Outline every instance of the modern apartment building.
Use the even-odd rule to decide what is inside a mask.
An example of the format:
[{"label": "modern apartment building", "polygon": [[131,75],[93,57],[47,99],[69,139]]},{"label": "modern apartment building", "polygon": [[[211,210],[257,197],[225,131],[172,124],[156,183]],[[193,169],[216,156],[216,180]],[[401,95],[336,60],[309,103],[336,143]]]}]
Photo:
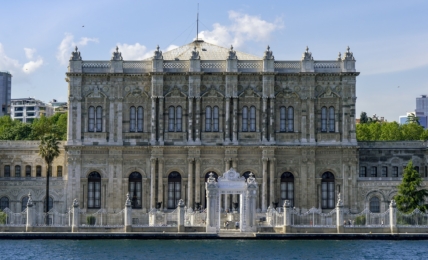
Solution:
[{"label": "modern apartment building", "polygon": [[9,114],[9,111],[11,99],[11,83],[12,75],[8,72],[4,72],[0,71],[0,116],[6,115]]},{"label": "modern apartment building", "polygon": [[41,101],[33,98],[20,98],[18,99],[12,99],[11,104],[11,116],[13,120],[18,120],[25,123],[32,123],[35,118],[39,118],[43,115],[45,116],[49,116],[53,115],[53,110],[52,106],[48,105]]}]

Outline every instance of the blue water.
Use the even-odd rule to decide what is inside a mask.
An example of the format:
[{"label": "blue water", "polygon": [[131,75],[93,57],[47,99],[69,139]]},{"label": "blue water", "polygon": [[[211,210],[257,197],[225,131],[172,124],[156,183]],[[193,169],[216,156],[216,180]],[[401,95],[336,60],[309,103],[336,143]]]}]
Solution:
[{"label": "blue water", "polygon": [[0,259],[46,259],[50,260],[63,259],[95,259],[99,260],[110,259],[206,259],[262,259],[266,260],[275,259],[428,259],[428,241],[391,241],[369,240],[336,241],[326,240],[286,240],[282,241],[272,240],[163,240],[0,240]]}]

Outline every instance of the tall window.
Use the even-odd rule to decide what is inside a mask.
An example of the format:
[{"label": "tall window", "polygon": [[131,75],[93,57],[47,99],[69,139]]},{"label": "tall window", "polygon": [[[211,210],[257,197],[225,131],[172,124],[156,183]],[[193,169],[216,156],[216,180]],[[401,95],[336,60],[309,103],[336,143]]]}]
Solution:
[{"label": "tall window", "polygon": [[19,177],[17,178],[21,177],[21,166],[17,165],[15,165],[15,177]]},{"label": "tall window", "polygon": [[103,107],[99,106],[96,109],[96,131],[98,132],[102,132],[102,108]]},{"label": "tall window", "polygon": [[88,177],[88,199],[87,197],[88,203],[87,201],[88,208],[101,208],[101,175],[97,172],[91,172]]},{"label": "tall window", "polygon": [[378,197],[372,197],[370,200],[369,205],[370,211],[373,213],[380,213],[380,201]]},{"label": "tall window", "polygon": [[[25,210],[27,207],[27,205],[29,198],[28,196],[24,196],[21,200],[21,212]],[[45,209],[45,206],[44,207]]]},{"label": "tall window", "polygon": [[130,132],[143,132],[143,121],[144,117],[143,112],[143,108],[144,107],[140,106],[137,108],[134,106],[133,105],[130,109]]},{"label": "tall window", "polygon": [[322,208],[325,209],[331,209],[335,207],[335,182],[334,175],[330,172],[325,172],[322,176],[322,188],[321,186],[322,192]]},{"label": "tall window", "polygon": [[327,109],[326,107],[322,107],[321,110],[321,131],[323,132],[327,132]]},{"label": "tall window", "polygon": [[90,132],[94,132],[95,130],[95,108],[92,106],[89,107],[88,116],[88,131]]},{"label": "tall window", "polygon": [[137,209],[141,209],[142,207],[142,176],[139,172],[134,172],[130,174],[129,179],[129,187],[128,191],[130,196],[132,208]]},{"label": "tall window", "polygon": [[280,106],[280,132],[286,132],[287,128],[286,127],[286,107],[282,106],[281,108]]},{"label": "tall window", "polygon": [[371,175],[369,176],[373,177],[377,177],[377,167],[376,166],[372,166],[371,169]]},{"label": "tall window", "polygon": [[170,106],[169,109],[168,118],[169,124],[168,131],[171,132],[181,132],[182,130],[182,110],[181,106],[177,106],[176,109],[174,106]]},{"label": "tall window", "polygon": [[27,177],[31,177],[31,166],[29,165],[27,165],[25,169],[25,176]]},{"label": "tall window", "polygon": [[42,167],[39,165],[37,165],[36,168],[36,177],[41,177],[42,173]]},{"label": "tall window", "polygon": [[281,205],[283,205],[285,201],[285,200],[289,200],[292,207],[294,204],[294,178],[293,174],[289,172],[286,172],[281,175],[281,183],[280,187],[281,193]]},{"label": "tall window", "polygon": [[242,130],[243,132],[247,132],[248,130],[248,107],[244,106],[242,110]]},{"label": "tall window", "polygon": [[365,166],[361,166],[360,169],[360,177],[367,177],[366,168]]},{"label": "tall window", "polygon": [[4,168],[4,177],[10,177],[10,165],[5,165]]},{"label": "tall window", "polygon": [[217,132],[219,131],[219,110],[218,106],[214,106],[211,110],[211,107],[209,106],[206,107],[205,118],[205,131],[208,132],[212,132],[210,131]]},{"label": "tall window", "polygon": [[382,166],[381,178],[382,177],[387,177],[387,167],[386,166]]},{"label": "tall window", "polygon": [[393,170],[392,173],[392,177],[398,177],[398,167],[397,166],[393,166],[392,169]]},{"label": "tall window", "polygon": [[0,208],[2,211],[7,208],[9,208],[9,198],[7,197],[2,197],[0,200]]},{"label": "tall window", "polygon": [[102,132],[102,108],[101,106],[97,106],[96,108],[92,106],[89,107],[88,116],[88,131],[91,132]]},{"label": "tall window", "polygon": [[331,106],[329,109],[329,132],[335,132],[335,111],[334,107]]},{"label": "tall window", "polygon": [[[54,202],[53,198],[49,196],[48,207],[48,211],[50,211],[53,207],[53,200]],[[46,198],[45,196],[43,204],[44,206],[44,212],[46,212]]]},{"label": "tall window", "polygon": [[289,108],[288,106],[288,111],[287,118],[288,126],[287,128],[288,132],[293,132],[294,130],[294,108],[290,106]]},{"label": "tall window", "polygon": [[256,110],[255,106],[251,106],[250,109],[250,130],[251,132],[255,132],[256,130]]},{"label": "tall window", "polygon": [[170,209],[174,209],[176,208],[181,197],[181,175],[177,172],[171,172],[168,177],[168,208]]},{"label": "tall window", "polygon": [[57,166],[57,177],[62,177],[63,173],[63,167],[61,166]]}]

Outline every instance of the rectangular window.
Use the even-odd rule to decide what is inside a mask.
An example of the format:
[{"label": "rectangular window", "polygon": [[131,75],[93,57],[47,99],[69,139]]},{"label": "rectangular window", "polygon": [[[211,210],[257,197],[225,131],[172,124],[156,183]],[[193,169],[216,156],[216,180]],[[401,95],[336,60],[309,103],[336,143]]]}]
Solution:
[{"label": "rectangular window", "polygon": [[17,165],[15,167],[15,177],[19,178],[20,176],[21,178],[21,166]]},{"label": "rectangular window", "polygon": [[98,132],[102,132],[102,107],[98,106],[96,109],[96,131]]},{"label": "rectangular window", "polygon": [[42,173],[42,168],[39,164],[37,167],[36,165],[36,177],[41,177]]},{"label": "rectangular window", "polygon": [[31,166],[27,165],[26,168],[26,177],[31,177]]},{"label": "rectangular window", "polygon": [[26,110],[29,111],[34,111],[35,109],[35,107],[31,106],[29,107],[27,107]]},{"label": "rectangular window", "polygon": [[327,132],[327,109],[326,107],[322,107],[321,110],[321,131],[323,132]]},{"label": "rectangular window", "polygon": [[4,177],[10,177],[10,165],[5,165],[4,168]]},{"label": "rectangular window", "polygon": [[27,116],[34,116],[36,114],[33,112],[27,112]]},{"label": "rectangular window", "polygon": [[365,166],[361,166],[360,169],[360,177],[367,177],[366,168]]},{"label": "rectangular window", "polygon": [[398,167],[396,166],[393,167],[392,177],[398,177]]},{"label": "rectangular window", "polygon": [[57,166],[57,177],[62,177],[63,173],[62,174],[63,168],[62,166]]},{"label": "rectangular window", "polygon": [[382,169],[381,177],[387,177],[387,167],[385,166],[383,166]]},{"label": "rectangular window", "polygon": [[378,167],[375,166],[371,167],[371,177],[377,177],[377,168]]}]

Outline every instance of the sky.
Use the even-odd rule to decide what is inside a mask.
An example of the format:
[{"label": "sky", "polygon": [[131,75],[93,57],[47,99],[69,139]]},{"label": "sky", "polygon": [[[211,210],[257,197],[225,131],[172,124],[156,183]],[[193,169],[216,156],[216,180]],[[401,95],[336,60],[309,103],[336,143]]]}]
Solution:
[{"label": "sky", "polygon": [[196,15],[199,2],[199,37],[211,43],[227,47],[233,44],[235,49],[262,57],[268,44],[277,60],[299,60],[307,45],[315,60],[333,60],[349,46],[356,59],[356,69],[361,73],[357,78],[357,118],[363,110],[370,116],[374,114],[385,117],[389,121],[398,121],[398,117],[414,110],[416,106],[415,98],[428,93],[428,1],[420,0],[398,1],[394,0],[324,1],[267,0],[261,1],[186,0],[176,1],[111,0],[35,1],[14,0],[1,2],[0,29],[0,70],[12,73],[12,98],[34,97],[46,102],[56,99],[60,101],[67,101],[67,85],[65,75],[69,58],[73,48],[77,45],[84,60],[109,60],[116,45],[125,60],[136,60],[151,57],[157,45],[164,51],[189,43],[196,37]]}]

